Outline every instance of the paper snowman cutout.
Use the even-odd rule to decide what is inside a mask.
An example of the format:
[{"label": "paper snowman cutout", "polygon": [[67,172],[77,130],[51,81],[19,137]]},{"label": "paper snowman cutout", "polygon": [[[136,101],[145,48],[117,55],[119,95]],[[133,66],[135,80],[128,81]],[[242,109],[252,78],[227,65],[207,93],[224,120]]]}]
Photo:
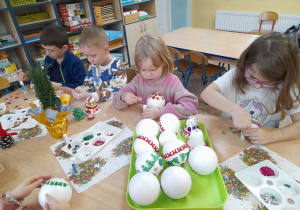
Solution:
[{"label": "paper snowman cutout", "polygon": [[180,121],[177,116],[171,113],[165,113],[167,114],[163,114],[159,119],[158,122],[160,130],[163,132],[167,130],[169,130],[175,133],[177,133],[179,131],[180,127]]},{"label": "paper snowman cutout", "polygon": [[98,114],[101,110],[99,106],[96,103],[95,99],[91,96],[89,96],[86,100],[86,106],[85,111],[86,115],[92,115],[90,114],[94,115]]},{"label": "paper snowman cutout", "polygon": [[46,182],[41,188],[39,192],[38,199],[40,204],[44,209],[46,202],[47,204],[47,200],[45,196],[47,194],[51,195],[57,202],[63,203],[67,203],[71,200],[72,194],[72,188],[71,188],[69,183],[64,179],[60,178],[52,178]]},{"label": "paper snowman cutout", "polygon": [[192,115],[188,117],[187,117],[185,126],[183,128],[181,132],[181,133],[185,138],[189,138],[190,136],[191,131],[198,128],[199,130],[198,122],[197,118],[193,115]]},{"label": "paper snowman cutout", "polygon": [[205,146],[197,146],[191,151],[189,157],[188,162],[192,170],[197,173],[201,175],[207,175],[211,173],[217,168],[218,164],[218,159],[216,154],[212,148]]},{"label": "paper snowman cutout", "polygon": [[162,155],[163,153],[163,157],[168,164],[170,165],[179,166],[184,164],[187,160],[189,154],[189,150],[188,146],[184,141],[177,139],[178,140],[173,140],[168,142],[164,145]]},{"label": "paper snowman cutout", "polygon": [[196,147],[199,146],[205,146],[207,145],[205,141],[204,142],[203,132],[199,129],[195,129],[191,131],[189,139],[186,143],[187,143],[190,150],[190,151]]},{"label": "paper snowman cutout", "polygon": [[190,191],[192,186],[192,182],[190,174],[183,168],[178,166],[172,166],[168,168],[162,173],[161,180],[161,186],[164,193],[169,197],[173,199],[180,199],[186,196]]},{"label": "paper snowman cutout", "polygon": [[133,201],[139,205],[146,206],[151,204],[156,201],[160,193],[160,185],[158,180],[157,177],[149,172],[142,172],[134,175],[131,179],[128,186],[128,191],[130,196]]},{"label": "paper snowman cutout", "polygon": [[147,134],[143,135],[138,135],[135,140],[133,145],[135,153],[138,155],[144,152],[151,151],[159,152],[159,144],[158,140],[155,136]]},{"label": "paper snowman cutout", "polygon": [[147,151],[149,152],[144,152],[138,155],[136,159],[135,166],[136,170],[138,173],[143,172],[149,172],[155,175],[156,176],[160,175],[163,169],[163,161],[160,155],[156,152],[152,151]]},{"label": "paper snowman cutout", "polygon": [[155,93],[156,94],[151,94],[147,99],[147,107],[150,108],[159,108],[165,106],[165,99],[161,94]]}]

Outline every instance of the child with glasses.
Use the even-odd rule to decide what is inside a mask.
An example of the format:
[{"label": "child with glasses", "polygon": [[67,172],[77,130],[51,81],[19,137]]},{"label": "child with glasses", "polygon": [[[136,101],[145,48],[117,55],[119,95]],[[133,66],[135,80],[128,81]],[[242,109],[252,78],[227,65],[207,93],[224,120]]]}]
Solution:
[{"label": "child with glasses", "polygon": [[[232,69],[211,84],[201,93],[200,97],[208,104],[223,112],[221,117],[232,119],[235,127],[242,130],[243,135],[247,137],[254,144],[266,144],[274,142],[297,139],[300,137],[300,97],[299,93],[300,85],[299,54],[297,43],[291,38],[280,33],[274,32],[259,37],[241,54],[236,67]],[[279,129],[279,124],[282,110],[291,118],[292,124]],[[251,128],[251,118],[259,121],[263,127],[257,128]],[[264,126],[273,127],[268,128]]]}]

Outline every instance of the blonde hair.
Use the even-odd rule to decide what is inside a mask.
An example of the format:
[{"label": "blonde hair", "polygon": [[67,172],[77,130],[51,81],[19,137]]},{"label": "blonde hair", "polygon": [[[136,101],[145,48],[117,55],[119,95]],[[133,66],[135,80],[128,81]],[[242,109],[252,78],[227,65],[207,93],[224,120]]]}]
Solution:
[{"label": "blonde hair", "polygon": [[[299,93],[300,87],[300,78],[299,59],[298,55],[299,53],[298,44],[290,37],[277,32],[273,32],[259,37],[242,53],[237,63],[236,75],[234,75],[233,84],[239,92],[244,93],[244,88],[249,85],[244,77],[245,67],[256,63],[257,68],[262,76],[269,81],[278,81],[282,80],[283,84],[276,102],[276,109],[273,114],[277,113],[285,109],[289,110],[298,107],[300,102],[300,97]],[[290,93],[291,89],[295,97],[294,101]],[[297,102],[295,106],[293,102]]]},{"label": "blonde hair", "polygon": [[146,35],[142,37],[138,40],[138,41],[135,48],[135,63],[137,66],[139,74],[140,72],[141,61],[145,59],[150,58],[152,62],[153,65],[158,68],[159,67],[163,65],[164,67],[163,73],[162,76],[166,76],[171,73],[173,72],[174,68],[173,62],[169,52],[164,42],[160,37],[150,35]]},{"label": "blonde hair", "polygon": [[88,25],[90,26],[85,27],[81,33],[79,39],[79,46],[82,47],[97,47],[101,48],[105,46],[105,45],[109,45],[108,42],[108,38],[106,33],[104,29],[100,26],[92,25]]}]

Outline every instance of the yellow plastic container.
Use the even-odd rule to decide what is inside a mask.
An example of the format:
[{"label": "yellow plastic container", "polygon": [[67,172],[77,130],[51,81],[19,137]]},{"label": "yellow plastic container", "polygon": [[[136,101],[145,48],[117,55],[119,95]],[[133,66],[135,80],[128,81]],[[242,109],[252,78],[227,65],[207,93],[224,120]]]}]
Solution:
[{"label": "yellow plastic container", "polygon": [[35,4],[36,2],[36,0],[10,0],[11,6],[13,7],[17,6],[21,6],[31,4]]},{"label": "yellow plastic container", "polygon": [[6,73],[12,73],[17,71],[17,67],[16,67],[15,63],[13,63],[10,65],[5,67],[4,70],[5,68]]}]

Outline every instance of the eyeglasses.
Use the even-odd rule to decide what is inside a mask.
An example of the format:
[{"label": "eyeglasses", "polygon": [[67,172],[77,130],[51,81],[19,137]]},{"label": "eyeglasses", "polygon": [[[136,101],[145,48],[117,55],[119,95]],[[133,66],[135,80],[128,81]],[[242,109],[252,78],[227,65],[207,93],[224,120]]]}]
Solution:
[{"label": "eyeglasses", "polygon": [[274,84],[272,84],[264,82],[260,82],[259,80],[252,78],[247,77],[246,74],[248,71],[247,72],[247,68],[246,66],[245,71],[244,77],[249,83],[254,84],[259,84],[264,87],[270,88],[274,88],[278,87],[282,84],[282,80],[279,81]]}]

